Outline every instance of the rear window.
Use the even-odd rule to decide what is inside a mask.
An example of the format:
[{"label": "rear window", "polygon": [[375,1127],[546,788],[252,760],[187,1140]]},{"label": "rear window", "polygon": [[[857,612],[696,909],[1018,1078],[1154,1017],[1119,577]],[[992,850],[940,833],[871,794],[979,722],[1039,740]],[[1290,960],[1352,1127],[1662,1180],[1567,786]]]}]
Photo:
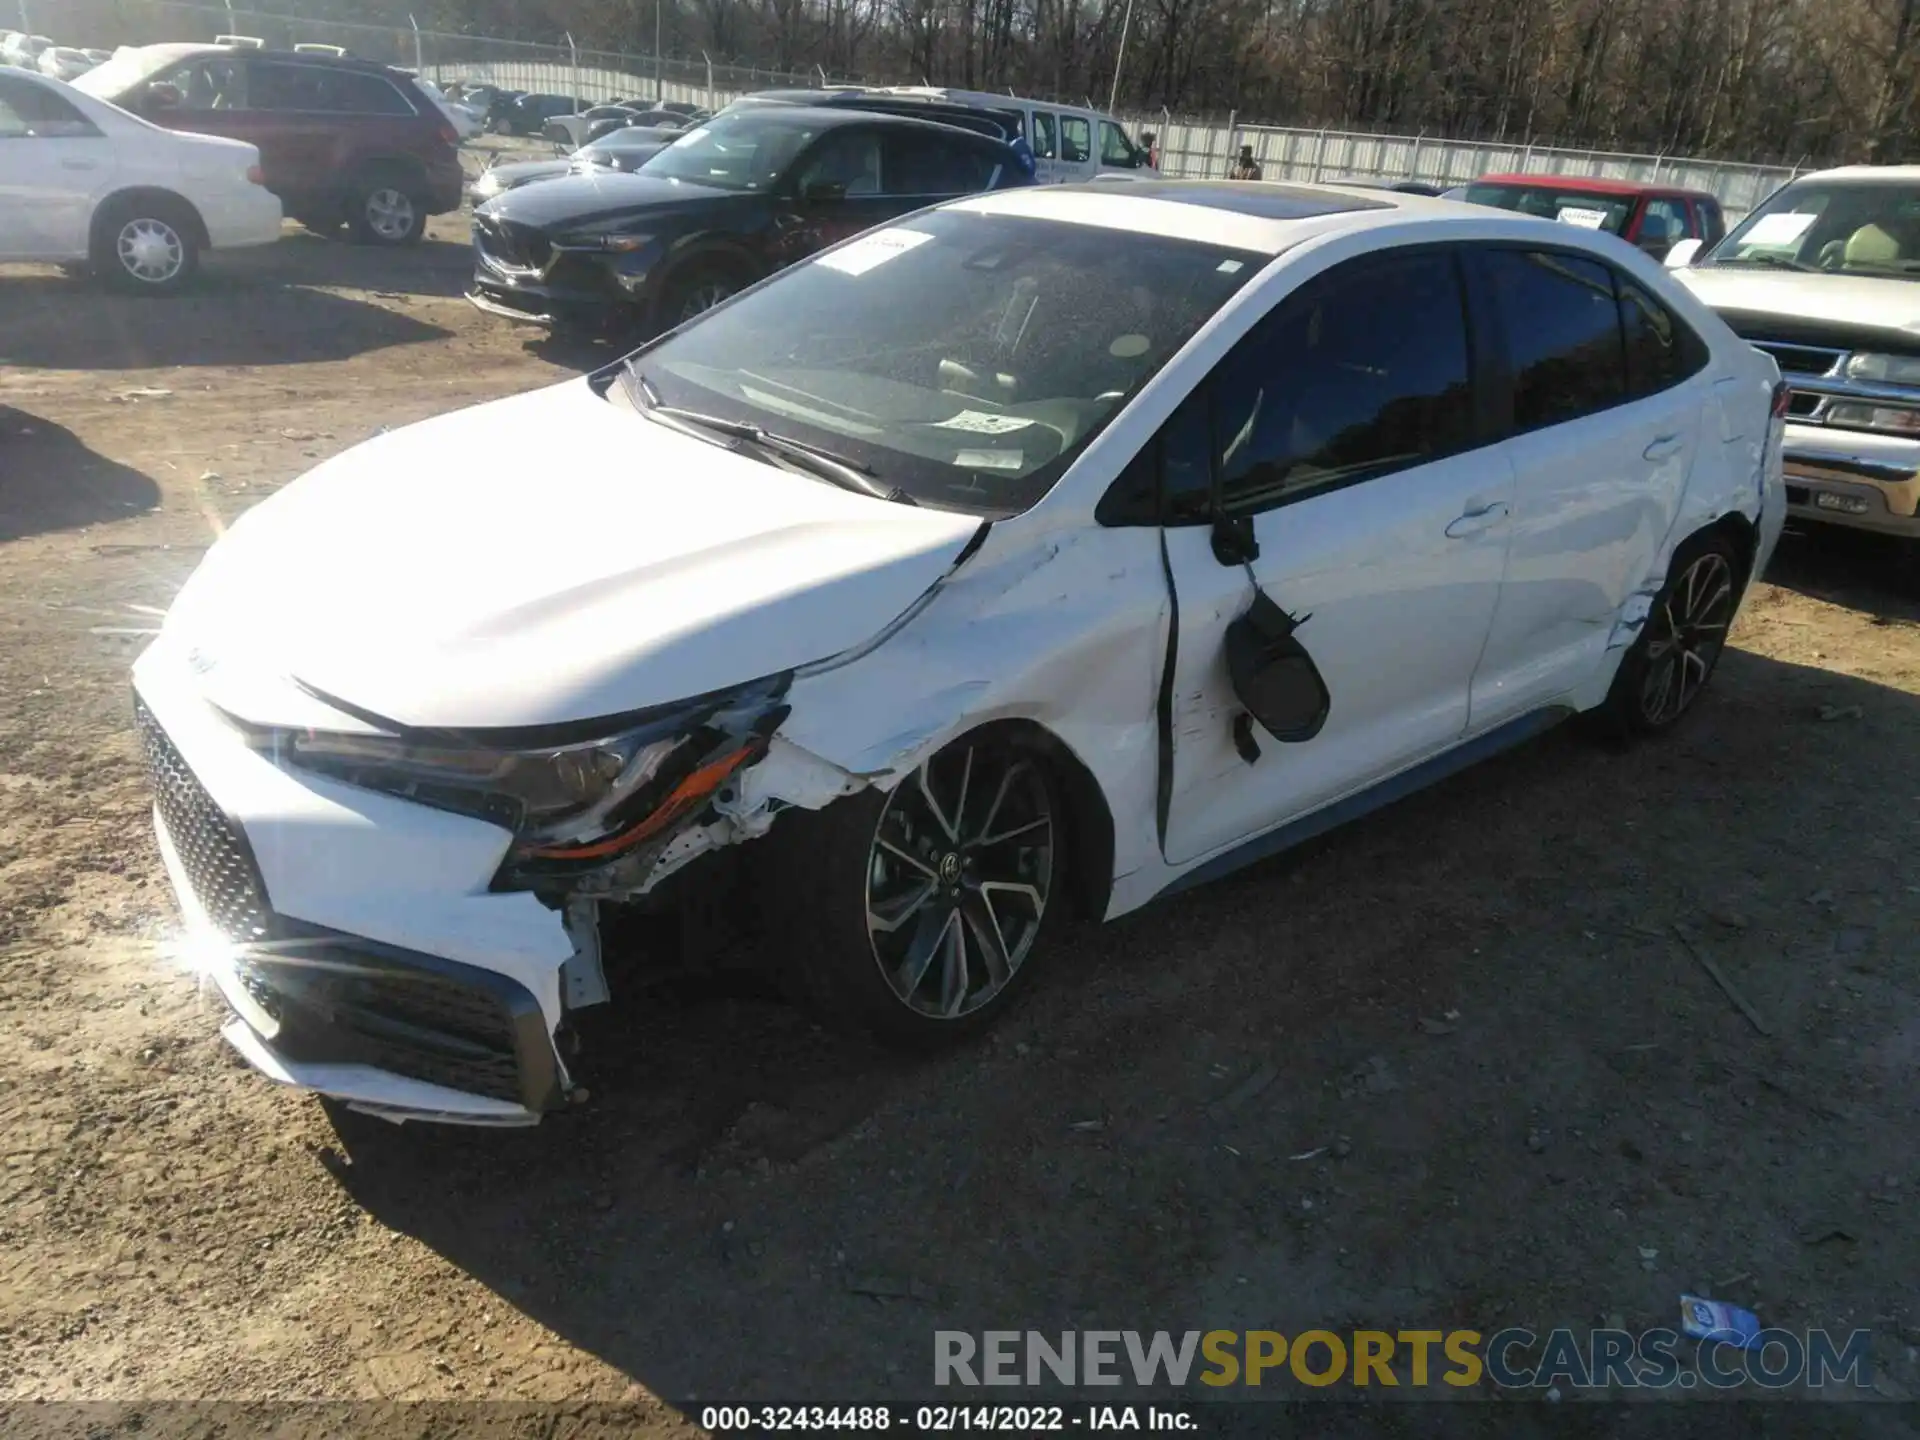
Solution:
[{"label": "rear window", "polygon": [[14,79],[0,69],[0,138],[58,138],[94,135],[97,130],[76,107],[51,89],[30,81]]},{"label": "rear window", "polygon": [[1585,194],[1574,188],[1553,185],[1473,184],[1467,187],[1463,198],[1471,203],[1505,209],[1527,215],[1609,232],[1618,235],[1623,234],[1634,207],[1634,197]]}]

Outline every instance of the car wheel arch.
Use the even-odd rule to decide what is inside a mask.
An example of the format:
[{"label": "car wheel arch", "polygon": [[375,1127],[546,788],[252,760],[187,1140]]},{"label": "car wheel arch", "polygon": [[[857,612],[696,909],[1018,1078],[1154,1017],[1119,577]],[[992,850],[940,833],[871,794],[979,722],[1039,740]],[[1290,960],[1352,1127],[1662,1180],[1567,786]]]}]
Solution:
[{"label": "car wheel arch", "polygon": [[138,185],[121,188],[107,195],[95,206],[90,224],[91,237],[97,239],[102,226],[108,217],[129,205],[167,207],[176,211],[189,228],[188,239],[202,249],[210,248],[210,236],[204,219],[197,206],[178,192],[160,186]]}]

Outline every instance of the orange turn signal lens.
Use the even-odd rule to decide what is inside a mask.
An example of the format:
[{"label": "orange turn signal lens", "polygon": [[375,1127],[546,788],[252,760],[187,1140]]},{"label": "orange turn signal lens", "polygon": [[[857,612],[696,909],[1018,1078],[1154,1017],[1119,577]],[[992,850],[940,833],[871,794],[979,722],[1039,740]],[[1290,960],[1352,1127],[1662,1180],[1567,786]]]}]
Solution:
[{"label": "orange turn signal lens", "polygon": [[752,755],[754,746],[746,746],[719,758],[691,773],[679,783],[658,808],[629,829],[591,844],[532,847],[527,853],[538,858],[571,860],[599,859],[617,854],[652,837],[704,801],[726,778]]},{"label": "orange turn signal lens", "polygon": [[257,164],[247,167],[246,177],[249,182],[258,185],[264,185],[264,175],[261,166]]}]

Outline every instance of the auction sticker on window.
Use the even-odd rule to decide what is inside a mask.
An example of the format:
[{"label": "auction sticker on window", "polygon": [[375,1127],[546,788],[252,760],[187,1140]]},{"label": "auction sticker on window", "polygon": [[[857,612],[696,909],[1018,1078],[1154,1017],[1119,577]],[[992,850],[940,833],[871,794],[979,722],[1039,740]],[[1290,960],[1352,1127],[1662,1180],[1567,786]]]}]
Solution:
[{"label": "auction sticker on window", "polygon": [[852,275],[861,275],[932,239],[930,234],[899,228],[879,229],[819,258],[818,264]]},{"label": "auction sticker on window", "polygon": [[1786,212],[1767,215],[1758,220],[1740,239],[1742,246],[1785,246],[1797,242],[1818,217],[1813,213]]},{"label": "auction sticker on window", "polygon": [[945,420],[931,423],[934,427],[984,435],[1002,435],[1030,427],[1036,422],[1024,417],[969,410],[964,410]]},{"label": "auction sticker on window", "polygon": [[1607,219],[1608,214],[1607,210],[1582,207],[1564,206],[1557,211],[1556,220],[1584,228],[1599,229],[1603,227]]}]

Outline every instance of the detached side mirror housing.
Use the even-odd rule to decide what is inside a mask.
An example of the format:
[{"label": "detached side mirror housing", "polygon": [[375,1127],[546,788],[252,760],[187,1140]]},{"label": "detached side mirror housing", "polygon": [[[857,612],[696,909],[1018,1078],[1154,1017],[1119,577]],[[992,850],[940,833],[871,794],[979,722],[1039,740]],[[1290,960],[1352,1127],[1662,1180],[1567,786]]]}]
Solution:
[{"label": "detached side mirror housing", "polygon": [[1697,238],[1687,238],[1676,242],[1668,251],[1664,260],[1665,267],[1671,269],[1683,268],[1690,264],[1704,247],[1704,242]]},{"label": "detached side mirror housing", "polygon": [[157,82],[147,86],[142,96],[141,103],[143,109],[161,111],[181,108],[184,103],[184,96],[177,86],[166,82]]}]

